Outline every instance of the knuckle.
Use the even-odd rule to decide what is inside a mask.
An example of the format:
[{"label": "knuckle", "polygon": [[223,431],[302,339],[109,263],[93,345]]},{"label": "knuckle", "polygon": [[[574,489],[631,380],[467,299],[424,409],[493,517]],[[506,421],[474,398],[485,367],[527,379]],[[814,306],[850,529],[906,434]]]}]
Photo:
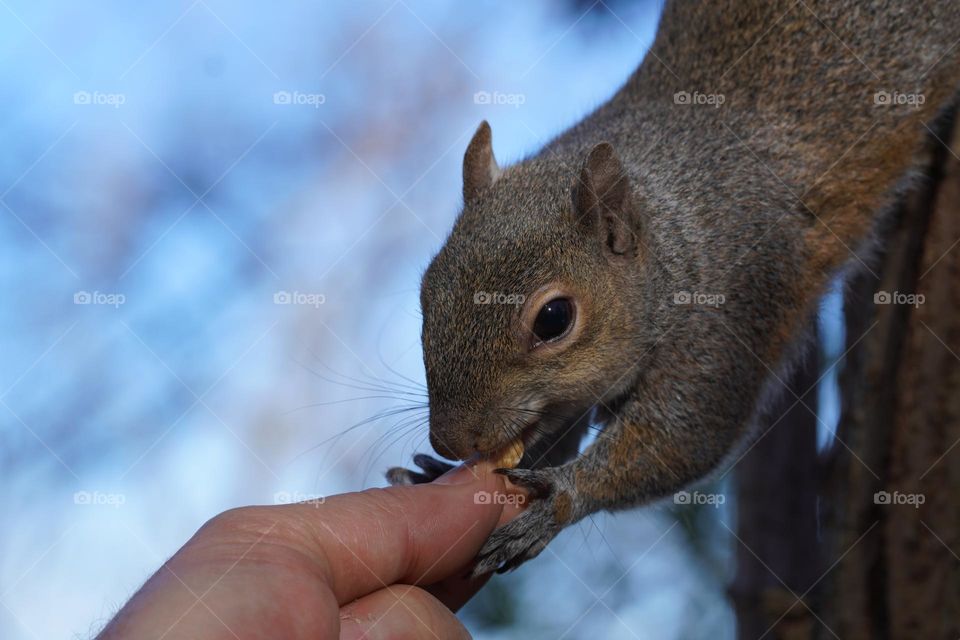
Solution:
[{"label": "knuckle", "polygon": [[270,517],[267,512],[272,508],[261,506],[245,506],[233,508],[218,514],[207,521],[200,529],[200,533],[212,536],[234,536],[242,534],[256,534],[261,535],[270,530],[271,524],[275,519]]}]

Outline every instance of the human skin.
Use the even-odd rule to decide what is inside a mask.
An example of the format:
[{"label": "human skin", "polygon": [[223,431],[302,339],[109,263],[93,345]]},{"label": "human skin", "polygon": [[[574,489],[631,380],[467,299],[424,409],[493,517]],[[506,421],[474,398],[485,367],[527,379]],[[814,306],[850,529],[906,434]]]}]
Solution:
[{"label": "human skin", "polygon": [[369,490],[334,496],[320,503],[246,507],[227,511],[211,519],[146,582],[98,636],[98,640],[141,639],[239,639],[284,638],[297,639],[470,638],[454,614],[487,580],[467,578],[475,555],[494,528],[518,514],[519,506],[475,499],[479,492],[519,495],[485,464],[459,467],[430,484]]}]

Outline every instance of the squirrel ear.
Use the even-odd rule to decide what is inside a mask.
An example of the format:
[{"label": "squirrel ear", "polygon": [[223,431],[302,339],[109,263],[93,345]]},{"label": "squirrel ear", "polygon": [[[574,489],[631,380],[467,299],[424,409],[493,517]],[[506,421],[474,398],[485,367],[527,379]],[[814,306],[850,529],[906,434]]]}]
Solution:
[{"label": "squirrel ear", "polygon": [[586,159],[572,191],[574,213],[578,223],[589,229],[603,233],[606,248],[618,256],[636,251],[638,214],[634,209],[629,178],[611,143],[603,142],[593,147]]},{"label": "squirrel ear", "polygon": [[495,159],[492,148],[492,133],[490,125],[485,119],[479,126],[467,148],[464,156],[463,173],[463,197],[465,202],[472,200],[484,189],[492,185],[499,176],[501,171]]}]

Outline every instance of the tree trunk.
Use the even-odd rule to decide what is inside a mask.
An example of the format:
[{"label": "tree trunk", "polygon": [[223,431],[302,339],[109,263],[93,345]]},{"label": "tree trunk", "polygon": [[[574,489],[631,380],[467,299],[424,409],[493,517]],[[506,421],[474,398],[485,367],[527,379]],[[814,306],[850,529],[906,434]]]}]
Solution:
[{"label": "tree trunk", "polygon": [[730,590],[736,611],[739,638],[754,640],[769,632],[768,637],[790,639],[810,639],[812,617],[796,598],[810,587],[816,577],[818,557],[816,535],[817,389],[820,359],[812,352],[785,382],[787,389],[780,397],[770,416],[758,425],[759,437],[734,468],[737,486],[737,576]]},{"label": "tree trunk", "polygon": [[[760,445],[766,451],[738,472],[741,495],[739,535],[787,585],[770,582],[740,548],[740,570],[733,589],[742,638],[768,638],[919,639],[960,638],[960,374],[960,128],[949,125],[938,139],[932,136],[925,179],[908,194],[882,234],[881,254],[869,263],[873,272],[862,272],[850,280],[844,302],[847,346],[840,377],[842,412],[836,440],[819,461],[809,462],[820,482],[794,467],[788,453],[806,465],[810,456],[803,436],[775,428]],[[811,535],[805,514],[794,517],[794,537],[782,526],[771,526],[765,508],[785,518],[784,507],[765,487],[759,500],[752,485],[756,482],[774,482],[775,478],[755,468],[761,465],[778,468],[777,488],[789,501],[813,488],[819,495],[820,535]],[[768,618],[785,612],[762,597],[773,586],[790,605],[792,592],[805,597],[775,624]],[[795,553],[817,571],[813,578],[777,557]],[[801,537],[816,545],[812,555]]]},{"label": "tree trunk", "polygon": [[852,453],[840,450],[827,467],[830,473],[825,489],[830,514],[825,559],[835,567],[823,580],[821,607],[830,630],[822,629],[819,637],[866,638],[955,638],[960,636],[960,542],[960,448],[955,446],[960,438],[960,284],[960,252],[954,249],[960,234],[960,139],[956,132],[932,141],[928,177],[905,201],[891,233],[878,277],[862,276],[853,283],[847,298],[848,343],[852,347],[841,384],[844,407],[840,437],[848,437]]}]

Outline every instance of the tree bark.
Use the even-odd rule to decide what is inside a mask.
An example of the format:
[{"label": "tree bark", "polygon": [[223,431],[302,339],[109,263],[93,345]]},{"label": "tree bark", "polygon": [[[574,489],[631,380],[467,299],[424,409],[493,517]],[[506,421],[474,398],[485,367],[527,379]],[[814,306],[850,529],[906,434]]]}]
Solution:
[{"label": "tree bark", "polygon": [[826,625],[818,637],[867,638],[955,638],[960,636],[960,513],[957,502],[960,490],[960,414],[960,279],[960,252],[955,249],[960,233],[960,136],[948,133],[932,141],[927,178],[906,198],[888,238],[877,278],[863,274],[852,283],[847,298],[848,360],[840,386],[844,406],[839,437],[846,438],[851,451],[835,448],[833,458],[825,466],[829,478],[824,488],[828,524],[824,558],[832,568],[823,580],[820,603]]},{"label": "tree bark", "polygon": [[[739,637],[877,639],[960,638],[960,316],[960,128],[949,121],[930,140],[925,175],[906,196],[881,233],[881,247],[875,259],[848,282],[845,300],[846,351],[840,376],[842,411],[835,441],[819,460],[811,460],[806,438],[811,426],[803,415],[775,427],[737,471],[740,489],[738,534],[787,585],[772,583],[746,548],[739,549],[739,572],[732,591],[739,618]],[[806,511],[788,515],[784,505],[812,490],[819,495],[819,529],[811,534]],[[775,624],[768,618],[785,613],[771,604],[771,588],[788,604],[810,589],[802,604],[794,606]],[[783,556],[794,556],[816,569],[813,577]]]},{"label": "tree bark", "polygon": [[797,598],[811,586],[815,578],[818,559],[816,528],[817,384],[820,360],[815,352],[807,356],[785,381],[787,387],[765,419],[758,426],[760,436],[734,468],[737,486],[737,575],[730,592],[737,614],[738,638],[755,640],[765,634],[770,638],[809,639],[814,618]]}]

